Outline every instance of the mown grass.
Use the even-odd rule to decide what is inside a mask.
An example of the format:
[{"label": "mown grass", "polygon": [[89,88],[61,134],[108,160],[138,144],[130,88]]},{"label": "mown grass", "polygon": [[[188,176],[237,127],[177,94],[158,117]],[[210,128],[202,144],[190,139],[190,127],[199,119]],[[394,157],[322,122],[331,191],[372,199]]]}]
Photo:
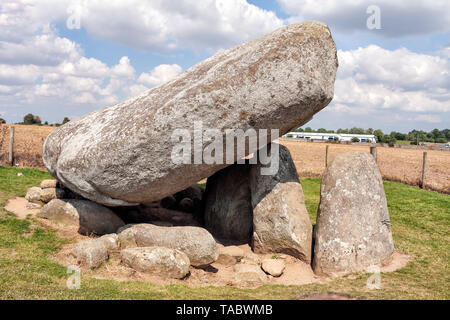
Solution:
[{"label": "mown grass", "polygon": [[[49,256],[68,240],[58,237],[54,231],[46,229],[35,220],[19,220],[3,208],[7,198],[24,195],[28,187],[39,184],[41,180],[48,177],[47,173],[34,169],[0,168],[0,299],[300,299],[312,294],[323,293],[335,293],[363,299],[450,299],[448,265],[449,258],[450,196],[391,182],[384,182],[390,213],[395,245],[398,250],[415,258],[408,266],[395,272],[381,274],[381,290],[370,290],[366,288],[366,282],[369,275],[362,273],[334,280],[324,284],[315,284],[299,286],[265,286],[255,289],[241,289],[230,287],[212,287],[190,288],[185,285],[162,285],[133,281],[122,282],[96,279],[88,275],[82,275],[81,290],[69,290],[66,286],[68,275],[65,268],[50,260]],[[301,179],[307,208],[314,222],[319,201],[320,179]],[[17,176],[17,172],[22,172],[23,176]]]}]

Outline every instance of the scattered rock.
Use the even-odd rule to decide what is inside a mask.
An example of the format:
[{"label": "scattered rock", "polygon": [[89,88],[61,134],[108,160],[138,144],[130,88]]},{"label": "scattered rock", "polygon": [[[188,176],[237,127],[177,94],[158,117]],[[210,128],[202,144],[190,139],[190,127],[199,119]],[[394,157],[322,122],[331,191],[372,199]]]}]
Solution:
[{"label": "scattered rock", "polygon": [[234,265],[239,262],[241,261],[245,254],[243,250],[240,248],[236,246],[221,246],[223,247],[219,247],[219,256],[216,262],[216,263],[224,265]]},{"label": "scattered rock", "polygon": [[262,164],[251,165],[250,176],[250,183],[251,199],[253,207],[253,234],[252,245],[255,253],[285,253],[295,257],[307,263],[311,262],[312,232],[312,225],[305,205],[303,193],[297,171],[288,149],[284,146],[272,143],[271,148],[279,147],[279,169],[275,175],[261,175]]},{"label": "scattered rock", "polygon": [[190,262],[188,256],[184,253],[178,250],[162,247],[157,247],[139,247],[123,249],[121,252],[122,263],[129,267],[142,272],[151,273],[155,273],[163,277],[181,279],[185,277],[189,272],[189,268]]},{"label": "scattered rock", "polygon": [[177,202],[177,201],[174,196],[169,196],[167,197],[166,197],[161,200],[160,201],[160,206],[163,208],[170,209],[176,206]]},{"label": "scattered rock", "polygon": [[338,154],[334,160],[327,168],[322,177],[320,202],[314,235],[315,241],[313,267],[316,274],[339,275],[351,272],[361,271],[372,265],[379,265],[389,260],[394,250],[394,246],[391,231],[389,214],[381,175],[377,165],[372,155],[368,153],[358,152]]},{"label": "scattered rock", "polygon": [[120,244],[119,239],[117,234],[113,233],[111,234],[107,234],[100,237],[95,240],[102,242],[106,247],[107,247],[108,251],[112,251],[120,249]]},{"label": "scattered rock", "polygon": [[85,265],[92,269],[97,268],[105,261],[109,258],[108,248],[103,241],[96,239],[78,242],[72,249],[72,253],[77,259],[78,263]]},{"label": "scattered rock", "polygon": [[54,199],[43,207],[38,215],[39,217],[48,219],[67,226],[75,226],[79,228],[79,233],[88,235],[93,233],[100,235],[112,233],[116,233],[117,229],[124,225],[123,221],[109,209],[92,201],[71,199],[66,200]]},{"label": "scattered rock", "polygon": [[266,273],[271,275],[274,277],[278,277],[282,275],[285,268],[285,263],[283,259],[264,259],[262,262],[262,268]]},{"label": "scattered rock", "polygon": [[59,185],[57,180],[51,179],[46,179],[41,182],[40,187],[41,189],[52,188],[57,188]]},{"label": "scattered rock", "polygon": [[181,200],[178,205],[179,205],[180,209],[185,212],[192,213],[194,210],[194,203],[192,199],[188,198],[185,198]]},{"label": "scattered rock", "polygon": [[40,209],[42,207],[40,203],[29,202],[29,200],[26,205],[26,208],[29,209]]},{"label": "scattered rock", "polygon": [[[202,120],[203,128],[216,128],[222,132],[220,139],[225,138],[225,129],[278,128],[281,135],[307,122],[330,102],[333,96],[335,76],[338,64],[335,44],[328,28],[324,23],[310,21],[290,25],[236,47],[220,52],[186,71],[173,80],[130,99],[90,113],[52,131],[44,143],[43,161],[50,174],[70,189],[93,201],[112,206],[129,205],[158,200],[184,189],[226,167],[221,163],[208,164],[204,162],[194,165],[178,161],[171,161],[172,155],[180,145],[179,140],[166,138],[176,129],[187,130],[193,136],[195,121]],[[247,154],[255,152],[256,148],[248,148]],[[194,151],[193,147],[188,158],[193,157]],[[209,142],[204,140],[202,147],[206,147]]]},{"label": "scattered rock", "polygon": [[189,258],[191,265],[199,267],[209,265],[217,260],[219,255],[219,251],[215,241],[211,234],[205,229],[198,227],[187,226],[183,227],[163,227],[150,224],[136,224],[119,230],[118,233],[120,242],[122,248],[133,247],[137,247],[160,246],[179,250],[185,253]]},{"label": "scattered rock", "polygon": [[205,207],[204,218],[206,228],[212,232],[216,237],[246,241],[250,241],[253,227],[253,216],[250,196],[249,179],[249,174],[250,166],[247,164],[235,164],[219,171],[207,179],[207,183],[205,193]]},{"label": "scattered rock", "polygon": [[42,189],[39,187],[32,187],[28,189],[26,194],[25,199],[29,201],[29,202],[38,203],[40,202]]},{"label": "scattered rock", "polygon": [[49,187],[41,190],[41,196],[40,200],[45,203],[47,203],[54,199],[64,199],[65,197],[65,193],[62,189],[58,188]]},{"label": "scattered rock", "polygon": [[258,265],[251,264],[247,264],[239,263],[234,266],[234,276],[235,284],[239,286],[245,285],[250,286],[258,286],[263,285],[267,281],[267,277],[265,273],[261,269]]}]

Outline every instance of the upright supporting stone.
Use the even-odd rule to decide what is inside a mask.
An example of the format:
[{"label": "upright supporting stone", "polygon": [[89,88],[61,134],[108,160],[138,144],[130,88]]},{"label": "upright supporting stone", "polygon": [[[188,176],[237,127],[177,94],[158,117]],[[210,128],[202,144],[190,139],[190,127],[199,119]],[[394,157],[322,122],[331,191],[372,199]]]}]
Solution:
[{"label": "upright supporting stone", "polygon": [[381,175],[373,157],[366,152],[350,152],[337,155],[334,160],[327,168],[322,178],[320,202],[314,234],[315,245],[314,250],[313,267],[315,274],[340,275],[351,272],[364,271],[368,266],[384,264],[391,258],[394,248],[390,225],[389,215]]},{"label": "upright supporting stone", "polygon": [[289,254],[307,263],[311,262],[312,230],[312,225],[305,206],[303,193],[296,168],[289,151],[286,147],[279,145],[279,166],[278,171],[272,175],[261,175],[261,169],[264,165],[258,164],[252,165],[250,172],[250,181],[251,199],[253,207],[253,233],[252,246],[255,253],[271,253],[276,252]]}]

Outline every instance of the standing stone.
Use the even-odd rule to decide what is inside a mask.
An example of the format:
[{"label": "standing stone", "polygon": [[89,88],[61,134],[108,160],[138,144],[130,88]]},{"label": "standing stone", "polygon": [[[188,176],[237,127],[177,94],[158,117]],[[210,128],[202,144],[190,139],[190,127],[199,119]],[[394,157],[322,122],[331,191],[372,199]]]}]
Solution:
[{"label": "standing stone", "polygon": [[279,169],[274,175],[261,175],[261,168],[265,166],[261,164],[252,165],[250,172],[250,187],[253,210],[253,233],[252,246],[255,253],[285,253],[295,257],[307,263],[311,262],[312,232],[312,225],[305,205],[303,193],[297,171],[288,149],[282,145],[278,145],[279,151]]},{"label": "standing stone", "polygon": [[370,153],[352,152],[337,155],[332,163],[327,168],[322,177],[320,202],[314,235],[315,241],[313,265],[314,272],[318,274],[337,275],[364,270],[371,265],[380,265],[389,260],[393,252],[394,248],[386,199],[381,174],[373,157]]},{"label": "standing stone", "polygon": [[121,251],[121,258],[123,264],[136,270],[147,273],[156,274],[163,277],[181,279],[185,277],[189,272],[190,261],[186,254],[178,250],[162,247],[137,247],[133,248],[128,248]]},{"label": "standing stone", "polygon": [[219,171],[212,176],[208,178],[205,193],[205,227],[209,230],[218,238],[249,241],[251,237],[253,226],[253,216],[250,196],[249,179],[249,174],[250,166],[247,164],[235,164]]},{"label": "standing stone", "polygon": [[115,233],[120,227],[124,226],[124,222],[113,212],[107,208],[94,202],[83,200],[70,199],[68,200],[54,199],[44,206],[38,214],[38,217],[48,219],[66,226],[74,226],[79,228],[78,233],[89,235],[92,233],[100,235]]},{"label": "standing stone", "polygon": [[[190,162],[172,161],[172,154],[180,144],[180,136],[170,139],[175,129],[187,130],[193,138],[194,122],[202,121],[202,127],[219,129],[221,133],[220,141],[224,139],[226,129],[279,129],[280,136],[307,122],[330,102],[333,96],[335,76],[338,64],[336,48],[329,29],[324,23],[310,21],[287,26],[254,40],[221,52],[191,68],[173,80],[120,103],[90,113],[76,120],[71,121],[53,131],[47,138],[44,145],[43,161],[50,174],[67,187],[86,198],[110,206],[130,205],[158,200],[184,189],[213,174],[228,165],[219,163],[208,164],[204,162],[194,165]],[[205,139],[201,142],[202,150],[211,143]],[[189,153],[192,160],[196,148],[192,148]],[[255,152],[254,147],[246,149],[248,154]],[[225,145],[222,152],[226,156]]]},{"label": "standing stone", "polygon": [[215,241],[211,234],[205,229],[198,227],[193,227],[189,226],[183,227],[165,227],[148,224],[137,224],[128,227],[121,228],[118,232],[119,239],[122,248],[133,247],[142,247],[157,246],[170,248],[179,250],[185,253],[189,257],[191,265],[200,267],[208,265],[216,261],[219,255],[219,250]]}]

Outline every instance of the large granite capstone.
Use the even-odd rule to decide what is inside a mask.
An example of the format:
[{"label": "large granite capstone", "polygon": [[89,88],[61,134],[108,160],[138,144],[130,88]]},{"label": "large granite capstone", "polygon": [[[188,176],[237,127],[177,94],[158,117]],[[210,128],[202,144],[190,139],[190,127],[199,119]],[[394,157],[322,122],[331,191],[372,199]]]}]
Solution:
[{"label": "large granite capstone", "polygon": [[[279,129],[280,136],[309,121],[313,115],[325,107],[332,99],[336,72],[338,64],[335,44],[327,26],[318,22],[304,22],[284,27],[264,36],[217,54],[191,68],[173,80],[133,98],[88,114],[57,129],[48,136],[44,144],[43,161],[49,172],[71,190],[93,201],[111,206],[130,205],[158,200],[190,186],[202,179],[210,176],[228,165],[219,163],[205,164],[174,163],[171,159],[173,148],[180,143],[171,139],[174,129],[188,129],[193,138],[194,122],[201,121],[204,129],[219,129],[224,135],[226,129],[268,129]],[[209,142],[204,140],[202,145],[204,149]],[[247,153],[254,153],[253,148],[248,148]],[[190,158],[195,157],[193,149]]]}]

